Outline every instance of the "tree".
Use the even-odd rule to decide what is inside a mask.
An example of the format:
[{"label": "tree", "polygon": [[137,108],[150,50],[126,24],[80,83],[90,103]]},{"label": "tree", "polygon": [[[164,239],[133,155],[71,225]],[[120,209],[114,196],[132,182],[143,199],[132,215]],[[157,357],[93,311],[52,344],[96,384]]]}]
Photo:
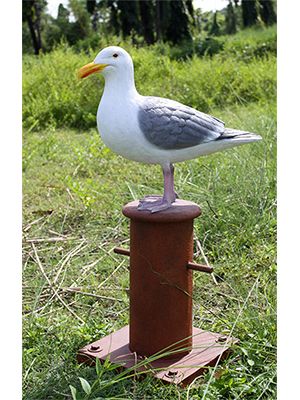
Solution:
[{"label": "tree", "polygon": [[23,0],[22,5],[22,21],[27,22],[29,29],[32,41],[34,52],[37,56],[42,48],[41,29],[41,17],[44,10],[47,4],[46,0]]},{"label": "tree", "polygon": [[109,29],[115,33],[117,35],[119,35],[121,29],[119,20],[118,15],[119,12],[118,11],[117,3],[113,0],[108,0],[107,3],[107,5],[109,10],[109,14],[110,14],[108,23],[109,27]]},{"label": "tree", "polygon": [[244,27],[249,27],[255,25],[257,22],[258,15],[257,12],[256,4],[256,0],[243,0],[241,1],[242,11],[242,15],[243,23]]},{"label": "tree", "polygon": [[[169,41],[175,44],[185,39],[191,39],[191,34],[189,28],[189,16],[194,17],[193,12],[192,0],[178,0],[174,1],[170,0],[139,0],[135,1],[119,0],[107,0],[107,5],[110,10],[110,25],[115,31],[120,29],[122,33],[123,37],[131,36],[135,33],[143,36],[147,44],[151,44],[158,40]],[[91,5],[91,12],[94,9]]]},{"label": "tree", "polygon": [[56,19],[47,14],[47,22],[45,25],[45,42],[44,46],[46,50],[51,50],[55,44],[60,42],[63,37],[69,42],[70,29],[71,25],[69,21],[70,12],[63,4],[59,4],[58,10],[58,14]]},{"label": "tree", "polygon": [[169,23],[170,13],[170,0],[163,1],[159,0],[155,0],[155,20],[156,36],[156,40],[158,41],[162,40],[163,41],[167,40],[166,33],[167,28]]},{"label": "tree", "polygon": [[69,20],[70,12],[67,8],[66,9],[62,3],[60,3],[58,8],[58,12],[57,19],[59,21],[68,22]]},{"label": "tree", "polygon": [[225,29],[227,34],[232,34],[236,33],[236,19],[234,9],[231,0],[229,0],[229,3],[226,9],[226,14],[225,19],[226,27]]},{"label": "tree", "polygon": [[129,36],[134,32],[140,33],[141,25],[139,15],[139,4],[137,1],[117,0],[116,3],[119,10],[121,31],[124,37]]},{"label": "tree", "polygon": [[58,13],[56,21],[55,21],[56,23],[59,27],[62,33],[63,33],[67,34],[69,23],[70,11],[66,8],[60,2],[58,9]]},{"label": "tree", "polygon": [[161,17],[161,8],[162,2],[161,2],[158,0],[156,0],[155,3],[155,20],[156,36],[156,40],[158,41],[162,40],[162,36]]},{"label": "tree", "polygon": [[193,25],[195,25],[195,17],[193,5],[193,1],[191,0],[185,0],[186,7],[189,15],[190,15],[192,22]]},{"label": "tree", "polygon": [[70,44],[75,44],[79,39],[83,39],[87,37],[91,34],[91,26],[90,17],[88,12],[86,8],[86,4],[85,0],[69,0],[69,5],[75,18],[75,22],[70,23],[70,31],[69,35],[68,40]]},{"label": "tree", "polygon": [[97,31],[98,26],[99,12],[98,14],[97,4],[96,0],[86,0],[86,6],[87,10],[91,16],[92,20],[92,26],[94,31]]},{"label": "tree", "polygon": [[147,44],[153,44],[154,42],[154,13],[155,15],[154,2],[151,0],[146,1],[142,0],[139,0],[140,15],[141,19],[142,27],[143,31],[143,35]]},{"label": "tree", "polygon": [[220,27],[217,20],[217,10],[214,14],[213,18],[213,22],[209,33],[212,35],[216,36],[220,34]]},{"label": "tree", "polygon": [[273,24],[276,23],[277,19],[274,9],[273,1],[271,0],[259,0],[259,13],[262,20],[268,26]]},{"label": "tree", "polygon": [[165,38],[175,44],[179,43],[183,40],[190,40],[192,39],[189,27],[189,20],[185,4],[183,0],[178,0],[174,1],[169,1],[170,12],[170,16],[165,33]]},{"label": "tree", "polygon": [[203,21],[203,17],[202,12],[200,8],[197,8],[194,12],[194,14],[195,28],[198,33],[201,33]]}]

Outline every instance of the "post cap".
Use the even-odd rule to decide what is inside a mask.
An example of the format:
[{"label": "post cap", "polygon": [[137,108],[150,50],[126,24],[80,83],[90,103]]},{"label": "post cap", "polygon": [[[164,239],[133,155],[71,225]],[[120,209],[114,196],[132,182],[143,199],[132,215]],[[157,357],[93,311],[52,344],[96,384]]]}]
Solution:
[{"label": "post cap", "polygon": [[179,222],[193,219],[197,217],[201,214],[201,210],[199,206],[193,202],[179,199],[175,199],[177,200],[171,205],[171,207],[165,210],[153,213],[149,211],[143,210],[138,210],[139,201],[133,201],[125,205],[122,210],[123,214],[127,217],[133,220],[155,222]]}]

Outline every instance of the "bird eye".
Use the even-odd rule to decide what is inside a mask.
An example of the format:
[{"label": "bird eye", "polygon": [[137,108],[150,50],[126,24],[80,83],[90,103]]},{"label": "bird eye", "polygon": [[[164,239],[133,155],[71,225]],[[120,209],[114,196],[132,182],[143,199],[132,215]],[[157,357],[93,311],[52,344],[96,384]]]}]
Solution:
[{"label": "bird eye", "polygon": [[118,56],[118,54],[116,53],[112,55],[114,56],[112,57],[117,58]]}]

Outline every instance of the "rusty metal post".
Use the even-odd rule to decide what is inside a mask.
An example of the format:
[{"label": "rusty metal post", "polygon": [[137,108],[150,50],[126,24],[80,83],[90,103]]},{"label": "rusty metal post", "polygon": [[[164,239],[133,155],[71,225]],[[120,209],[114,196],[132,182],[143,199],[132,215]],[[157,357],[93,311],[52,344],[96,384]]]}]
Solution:
[{"label": "rusty metal post", "polygon": [[[229,353],[231,344],[237,343],[238,339],[221,334],[203,330],[192,326],[192,278],[193,270],[208,273],[213,271],[212,267],[193,262],[193,221],[201,212],[200,208],[192,202],[177,199],[168,210],[152,214],[148,211],[138,211],[138,201],[128,203],[123,209],[123,214],[130,219],[130,249],[114,248],[115,253],[130,257],[130,323],[118,330],[85,346],[78,351],[77,361],[92,364],[97,359],[103,362],[107,359],[126,368],[133,368],[142,373],[152,371],[155,377],[165,382],[185,385],[193,381],[195,377],[203,373],[207,366],[215,365]],[[158,353],[158,357],[148,359],[146,358]]]},{"label": "rusty metal post", "polygon": [[168,358],[182,356],[189,353],[192,347],[192,270],[187,267],[188,263],[193,260],[193,220],[200,215],[201,211],[197,205],[189,201],[177,200],[171,208],[161,213],[142,212],[137,209],[138,201],[127,204],[123,209],[123,214],[130,219],[130,305],[129,346],[131,351],[144,356],[150,356],[164,349],[168,351],[180,348],[184,350],[179,354],[178,352],[168,355]]}]

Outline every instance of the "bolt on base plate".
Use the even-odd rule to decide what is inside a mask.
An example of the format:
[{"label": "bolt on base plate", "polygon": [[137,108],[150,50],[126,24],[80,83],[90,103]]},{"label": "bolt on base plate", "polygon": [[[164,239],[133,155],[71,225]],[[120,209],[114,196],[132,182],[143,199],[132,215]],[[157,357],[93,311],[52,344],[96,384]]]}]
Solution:
[{"label": "bolt on base plate", "polygon": [[95,363],[96,358],[103,362],[108,358],[112,364],[120,364],[120,368],[132,368],[139,373],[143,372],[150,373],[157,378],[163,380],[164,382],[185,385],[190,383],[198,376],[205,372],[206,367],[213,366],[219,361],[225,358],[228,354],[232,345],[238,342],[238,339],[207,331],[193,327],[193,348],[189,354],[175,359],[165,359],[157,355],[147,358],[138,355],[130,351],[129,346],[129,324],[119,330],[95,342],[90,344],[79,350],[77,357],[78,362],[86,363],[91,365]]}]

